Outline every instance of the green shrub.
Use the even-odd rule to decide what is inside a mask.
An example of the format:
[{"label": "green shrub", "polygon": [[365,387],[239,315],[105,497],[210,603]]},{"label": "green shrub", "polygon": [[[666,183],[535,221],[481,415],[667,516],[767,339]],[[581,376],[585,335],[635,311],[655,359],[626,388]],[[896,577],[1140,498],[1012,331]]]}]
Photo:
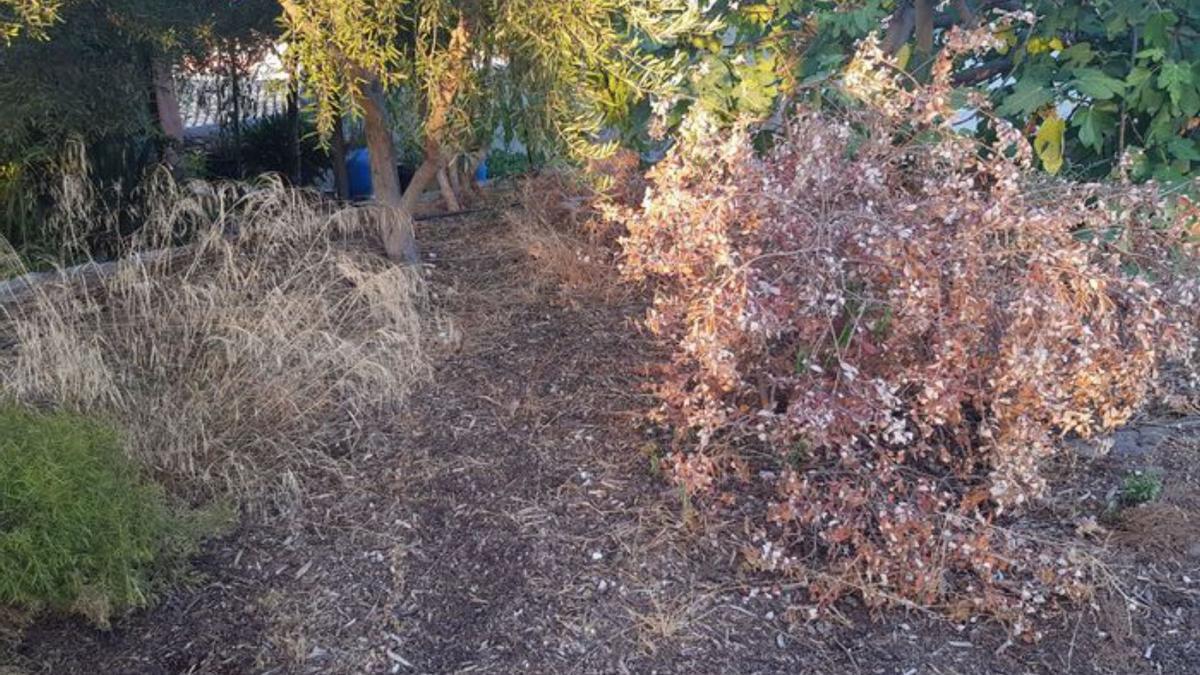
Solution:
[{"label": "green shrub", "polygon": [[[288,176],[292,170],[291,141],[289,121],[286,114],[278,113],[247,122],[242,131],[240,141],[240,158],[241,166],[239,170],[239,148],[231,133],[224,132],[210,154],[205,159],[200,171],[191,175],[209,178],[237,179],[256,176],[266,173],[275,173]],[[301,115],[301,184],[311,184],[323,170],[330,166],[330,157],[327,150],[322,147],[310,116]]]},{"label": "green shrub", "polygon": [[11,606],[34,613],[47,610],[82,614],[103,628],[114,614],[146,605],[156,585],[196,540],[197,529],[191,518],[178,516],[171,510],[161,489],[143,479],[122,450],[118,434],[106,426],[78,415],[33,413],[17,407],[0,405],[0,606]]}]

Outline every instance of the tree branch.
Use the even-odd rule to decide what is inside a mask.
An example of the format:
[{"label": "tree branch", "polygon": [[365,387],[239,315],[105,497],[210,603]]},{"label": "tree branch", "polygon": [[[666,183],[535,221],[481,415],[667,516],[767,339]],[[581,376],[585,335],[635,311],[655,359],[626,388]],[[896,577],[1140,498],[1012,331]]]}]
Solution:
[{"label": "tree branch", "polygon": [[953,78],[953,83],[958,86],[970,86],[988,80],[995,76],[1008,72],[1014,65],[1011,57],[1005,56],[988,61],[955,74]]},{"label": "tree branch", "polygon": [[915,12],[910,2],[904,2],[892,15],[888,23],[883,49],[888,55],[894,55],[909,41],[915,26]]}]

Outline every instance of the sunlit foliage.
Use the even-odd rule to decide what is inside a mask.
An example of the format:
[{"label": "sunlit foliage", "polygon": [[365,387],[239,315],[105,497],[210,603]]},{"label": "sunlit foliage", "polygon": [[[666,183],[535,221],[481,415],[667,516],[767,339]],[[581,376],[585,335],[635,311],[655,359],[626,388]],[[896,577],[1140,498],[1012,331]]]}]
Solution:
[{"label": "sunlit foliage", "polygon": [[504,119],[520,116],[526,132],[537,138],[545,150],[565,148],[583,154],[593,151],[597,135],[649,91],[662,91],[679,62],[661,58],[643,46],[670,40],[692,29],[700,19],[698,12],[678,0],[472,0],[377,0],[365,3],[342,0],[296,0],[285,3],[297,56],[319,105],[318,121],[327,130],[337,114],[353,110],[367,83],[375,79],[386,89],[404,88],[418,94],[415,103],[428,112],[445,107],[445,117],[433,130],[445,144],[468,147],[487,140]]},{"label": "sunlit foliage", "polygon": [[[1123,2],[962,0],[943,4],[925,0],[848,0],[840,3],[805,0],[762,0],[747,2],[707,2],[708,17],[719,20],[712,30],[698,30],[674,49],[684,48],[694,68],[687,72],[679,98],[659,101],[659,110],[671,125],[679,123],[685,111],[696,105],[727,121],[743,115],[765,117],[798,92],[817,100],[832,93],[830,86],[850,61],[858,41],[873,32],[880,33],[882,50],[895,57],[894,64],[918,80],[927,80],[931,63],[945,46],[952,26],[987,28],[998,40],[986,51],[959,58],[954,64],[953,84],[987,94],[999,114],[1032,138],[1040,134],[1047,152],[1039,154],[1046,171],[1093,178],[1108,175],[1126,153],[1136,160],[1132,168],[1134,178],[1177,179],[1193,173],[1200,149],[1200,4],[1184,0],[1157,3]],[[984,136],[993,132],[986,123],[978,127]]]}]

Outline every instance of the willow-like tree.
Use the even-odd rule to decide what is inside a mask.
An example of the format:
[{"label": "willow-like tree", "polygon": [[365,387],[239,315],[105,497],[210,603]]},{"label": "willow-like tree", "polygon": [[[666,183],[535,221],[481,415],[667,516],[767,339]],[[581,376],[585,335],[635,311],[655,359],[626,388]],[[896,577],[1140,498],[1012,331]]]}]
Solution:
[{"label": "willow-like tree", "polygon": [[59,20],[60,2],[52,0],[0,0],[0,37],[7,45],[23,34],[38,38],[44,38],[47,29]]},{"label": "willow-like tree", "polygon": [[[641,48],[648,41],[668,41],[691,29],[700,16],[683,0],[281,0],[290,34],[289,43],[317,105],[318,127],[328,133],[341,113],[360,115],[364,121],[376,200],[390,212],[382,228],[385,247],[390,258],[418,261],[411,216],[419,197],[456,156],[490,143],[499,115],[513,108],[498,99],[501,91],[516,92],[525,115],[549,138],[576,154],[602,151],[601,133],[618,109],[627,109],[644,94],[666,84],[675,65]],[[420,108],[422,161],[406,190],[401,191],[396,171],[396,156],[386,98],[390,90],[406,89]],[[518,87],[496,87],[497,73]]]}]

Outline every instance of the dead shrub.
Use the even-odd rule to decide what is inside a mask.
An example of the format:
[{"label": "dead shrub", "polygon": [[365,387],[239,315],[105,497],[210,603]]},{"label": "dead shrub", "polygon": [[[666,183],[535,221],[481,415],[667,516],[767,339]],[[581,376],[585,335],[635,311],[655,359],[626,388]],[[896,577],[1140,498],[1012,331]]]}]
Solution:
[{"label": "dead shrub", "polygon": [[[621,149],[608,156],[590,161],[587,167],[587,174],[597,186],[602,194],[605,202],[620,206],[633,207],[642,203],[648,184],[642,169],[640,156],[634,151],[627,149]],[[602,221],[595,221],[591,226],[603,228],[607,224]],[[613,234],[618,236],[621,232],[620,228],[609,225]],[[614,238],[611,243],[617,243]]]},{"label": "dead shrub", "polygon": [[[27,300],[0,305],[0,317],[15,346],[6,351],[0,391],[23,402],[71,409],[118,420],[127,432],[131,452],[171,485],[197,497],[229,492],[255,502],[260,496],[295,496],[309,468],[334,470],[337,456],[351,451],[373,418],[393,412],[431,371],[424,344],[432,320],[425,284],[416,271],[395,266],[351,238],[374,225],[374,215],[364,209],[330,213],[311,195],[272,184],[250,187],[193,182],[178,186],[162,179],[145,199],[142,229],[125,244],[122,257],[79,280],[36,284]],[[66,218],[87,219],[86,205]],[[191,244],[172,248],[185,233]],[[87,204],[73,198],[62,203]]]},{"label": "dead shrub", "polygon": [[[990,613],[1022,632],[1060,600],[1086,597],[1086,564],[1077,551],[1048,545],[1005,525],[1045,489],[1039,463],[1059,450],[1062,434],[1087,436],[1123,425],[1145,400],[1164,355],[1181,344],[1177,311],[1196,313],[1195,303],[1146,266],[1191,257],[1190,217],[1172,218],[1155,186],[1067,184],[1036,178],[1029,169],[1031,150],[1019,131],[991,118],[998,139],[989,147],[953,130],[948,61],[990,37],[957,33],[934,69],[933,85],[903,87],[879,50],[869,41],[846,77],[846,89],[875,104],[837,115],[801,110],[767,156],[757,154],[745,127],[729,133],[696,116],[668,157],[652,170],[643,208],[615,211],[629,232],[623,240],[625,276],[655,289],[647,326],[676,350],[659,387],[665,420],[680,431],[675,476],[697,495],[731,485],[730,467],[714,461],[710,449],[732,443],[770,451],[779,467],[761,473],[777,493],[756,545],[746,552],[750,565],[799,578],[819,606],[854,592],[874,608],[896,604],[943,608],[957,616]],[[1168,313],[1163,297],[1189,303]]]}]

